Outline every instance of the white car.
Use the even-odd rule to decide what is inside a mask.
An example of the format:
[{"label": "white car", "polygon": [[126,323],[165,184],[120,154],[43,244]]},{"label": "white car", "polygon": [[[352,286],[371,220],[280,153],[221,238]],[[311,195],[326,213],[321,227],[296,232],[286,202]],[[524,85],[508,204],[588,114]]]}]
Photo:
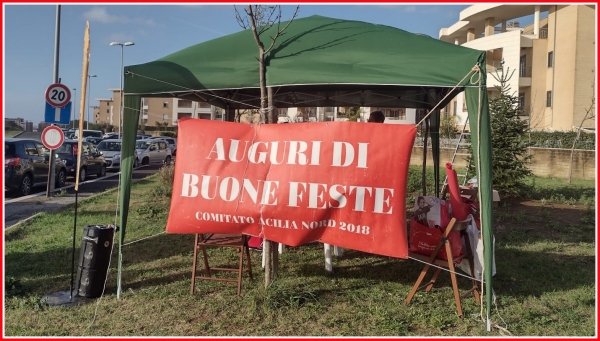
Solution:
[{"label": "white car", "polygon": [[[106,170],[114,170],[119,171],[121,164],[121,152],[122,140],[118,139],[108,139],[100,142],[96,147],[101,152],[104,157],[106,165]],[[139,158],[136,150],[134,150],[134,163],[133,168],[137,167],[139,163]]]},{"label": "white car", "polygon": [[166,136],[159,136],[157,137],[151,137],[151,139],[160,139],[166,141],[168,145],[172,152],[172,156],[176,156],[177,144],[177,139],[172,137]]},{"label": "white car", "polygon": [[142,165],[153,164],[159,163],[169,165],[172,159],[171,150],[168,146],[167,142],[163,140],[157,139],[143,139],[141,140],[137,140],[135,146],[137,153],[139,159]]}]

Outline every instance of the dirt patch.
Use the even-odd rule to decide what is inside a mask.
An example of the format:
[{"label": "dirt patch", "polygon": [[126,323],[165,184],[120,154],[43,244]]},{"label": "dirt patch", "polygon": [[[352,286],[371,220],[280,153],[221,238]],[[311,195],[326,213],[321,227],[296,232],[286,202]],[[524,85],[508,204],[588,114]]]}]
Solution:
[{"label": "dirt patch", "polygon": [[[523,216],[527,218],[532,218],[539,217],[540,223],[557,222],[570,224],[575,222],[579,222],[583,217],[587,217],[594,212],[585,205],[575,205],[551,203],[547,203],[537,200],[514,200],[503,204],[501,208],[496,208],[494,209],[513,213],[517,216]],[[539,219],[527,219],[530,220],[536,221]]]}]

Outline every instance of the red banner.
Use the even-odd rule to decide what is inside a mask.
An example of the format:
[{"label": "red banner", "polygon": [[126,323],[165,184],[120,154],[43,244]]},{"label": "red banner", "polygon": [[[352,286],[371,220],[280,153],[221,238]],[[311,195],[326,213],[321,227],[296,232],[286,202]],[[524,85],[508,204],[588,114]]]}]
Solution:
[{"label": "red banner", "polygon": [[359,251],[407,259],[408,251],[405,196],[410,156],[417,129],[412,125],[342,122],[275,124],[248,124],[191,119],[179,122],[178,149],[171,206],[166,231],[170,233],[194,234],[199,233],[244,233],[292,246],[318,241]]}]

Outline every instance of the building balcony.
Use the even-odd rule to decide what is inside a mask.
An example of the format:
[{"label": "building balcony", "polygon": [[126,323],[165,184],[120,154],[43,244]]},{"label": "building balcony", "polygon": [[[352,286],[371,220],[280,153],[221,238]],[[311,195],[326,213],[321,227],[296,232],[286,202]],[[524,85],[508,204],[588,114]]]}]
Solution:
[{"label": "building balcony", "polygon": [[[541,39],[548,39],[548,29],[546,28],[540,28],[539,30],[539,34],[538,38]],[[524,30],[523,35],[534,35],[534,31],[532,28],[531,30],[525,31]]]},{"label": "building balcony", "polygon": [[519,70],[519,87],[531,87],[532,79],[532,67],[521,67]]}]

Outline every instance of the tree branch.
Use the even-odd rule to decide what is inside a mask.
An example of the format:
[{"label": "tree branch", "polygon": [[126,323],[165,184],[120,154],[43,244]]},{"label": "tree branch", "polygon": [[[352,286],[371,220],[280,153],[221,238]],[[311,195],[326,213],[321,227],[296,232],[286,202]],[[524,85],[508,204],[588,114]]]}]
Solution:
[{"label": "tree branch", "polygon": [[299,5],[297,5],[297,6],[294,13],[291,18],[283,29],[280,28],[281,18],[281,9],[279,9],[279,11],[277,23],[277,32],[275,36],[276,37],[271,37],[272,41],[269,47],[265,50],[265,54],[269,53],[274,46],[278,37],[280,36],[282,32],[286,30],[289,25],[290,25],[297,15],[299,10]]},{"label": "tree branch", "polygon": [[[259,47],[259,49],[264,56],[265,51],[263,43],[261,42],[260,37],[257,31],[256,30],[256,19],[253,12],[252,7],[252,5],[248,5],[246,12],[248,16],[248,19],[250,23],[253,35],[255,41]],[[264,61],[259,59],[260,64],[261,63],[265,62]]]},{"label": "tree branch", "polygon": [[247,18],[245,19],[241,16],[236,6],[234,5],[236,20],[238,23],[244,30],[249,28],[248,21],[247,23]]}]

